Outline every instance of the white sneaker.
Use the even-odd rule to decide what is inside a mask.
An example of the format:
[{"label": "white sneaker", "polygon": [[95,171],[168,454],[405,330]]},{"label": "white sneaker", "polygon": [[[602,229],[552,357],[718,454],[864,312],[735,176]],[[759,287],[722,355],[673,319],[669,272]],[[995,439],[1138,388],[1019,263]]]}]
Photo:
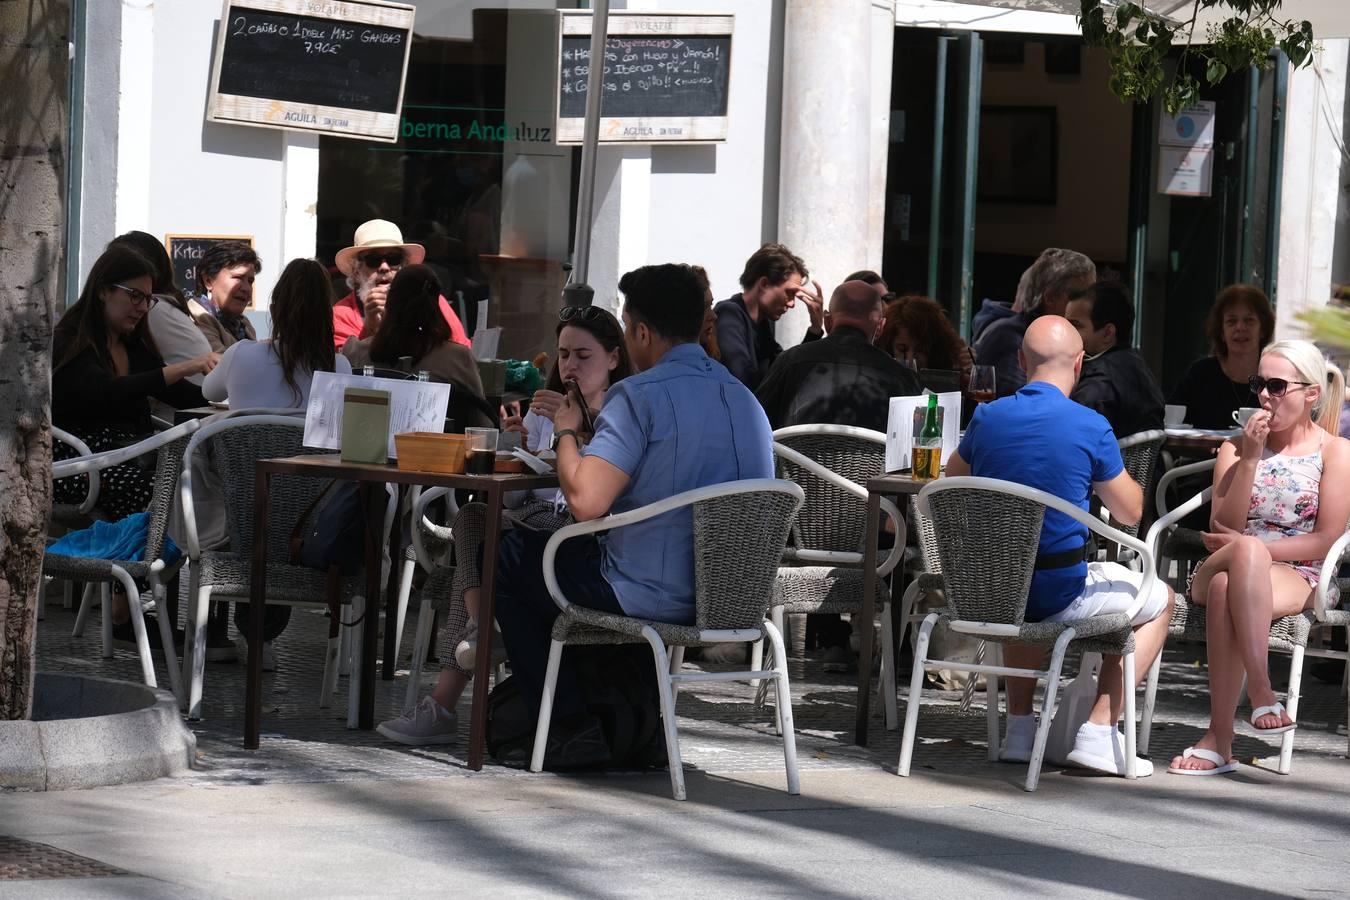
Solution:
[{"label": "white sneaker", "polygon": [[[276,656],[272,641],[266,641],[262,647],[262,672],[274,672],[276,668]],[[248,642],[242,637],[238,637],[235,643],[235,651],[239,662],[247,665],[248,653]]]},{"label": "white sneaker", "polygon": [[1036,714],[1016,715],[1009,714],[1007,718],[1007,723],[1004,741],[1000,747],[999,760],[1003,762],[1026,763],[1030,761],[1033,749],[1037,727],[1037,718]]},{"label": "white sneaker", "polygon": [[745,663],[748,659],[748,645],[744,643],[732,643],[718,643],[702,648],[700,658],[704,663],[725,664],[738,664]]},{"label": "white sneaker", "polygon": [[[1122,777],[1126,776],[1126,763],[1123,738],[1115,725],[1106,726],[1085,722],[1079,729],[1075,738],[1074,749],[1067,755],[1068,762],[1077,766]],[[1136,777],[1148,777],[1154,772],[1150,760],[1136,758]]]},{"label": "white sneaker", "polygon": [[457,738],[457,713],[445,710],[431,695],[422,698],[414,708],[401,716],[381,722],[376,729],[379,734],[392,741],[411,746],[453,743]]}]

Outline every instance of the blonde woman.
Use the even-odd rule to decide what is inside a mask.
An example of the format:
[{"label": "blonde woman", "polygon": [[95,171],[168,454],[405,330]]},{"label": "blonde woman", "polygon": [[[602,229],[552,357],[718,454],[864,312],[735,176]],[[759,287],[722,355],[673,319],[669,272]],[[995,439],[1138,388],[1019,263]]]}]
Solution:
[{"label": "blonde woman", "polygon": [[1250,386],[1261,405],[1238,436],[1223,444],[1215,467],[1211,527],[1204,540],[1212,555],[1201,565],[1192,583],[1192,602],[1207,606],[1207,642],[1212,718],[1206,735],[1171,762],[1169,772],[1192,775],[1224,774],[1238,768],[1231,751],[1234,717],[1245,674],[1253,712],[1249,723],[1261,735],[1281,734],[1296,727],[1271,687],[1267,666],[1269,626],[1273,620],[1311,608],[1322,562],[1333,542],[1345,531],[1350,514],[1350,490],[1319,490],[1323,484],[1344,486],[1350,478],[1350,442],[1336,435],[1345,391],[1343,374],[1308,341],[1281,341],[1264,348]]}]

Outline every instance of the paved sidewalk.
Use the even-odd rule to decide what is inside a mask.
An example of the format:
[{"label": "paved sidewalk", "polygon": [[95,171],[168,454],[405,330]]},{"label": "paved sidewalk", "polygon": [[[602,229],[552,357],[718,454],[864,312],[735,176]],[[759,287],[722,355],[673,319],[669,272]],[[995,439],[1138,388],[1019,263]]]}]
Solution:
[{"label": "paved sidewalk", "polygon": [[[986,762],[982,700],[964,714],[951,702],[923,710],[913,778],[894,776],[898,740],[874,710],[872,746],[852,746],[853,677],[827,674],[800,658],[792,663],[803,796],[784,794],[781,751],[766,711],[752,709],[744,686],[690,685],[678,700],[690,801],[671,802],[666,772],[577,776],[533,775],[489,765],[479,774],[464,768],[463,745],[415,751],[345,727],[345,695],[329,710],[316,710],[323,617],[300,612],[278,645],[280,671],[268,676],[263,748],[254,754],[240,749],[242,666],[208,666],[206,721],[198,724],[200,767],[184,778],[88,791],[46,794],[0,793],[0,833],[55,847],[126,873],[57,880],[0,882],[0,896],[236,896],[466,894],[633,896],[716,891],[717,895],[916,896],[1006,895],[1218,897],[1350,894],[1350,762],[1345,761],[1345,705],[1336,688],[1306,677],[1293,776],[1249,766],[1231,778],[1181,778],[1161,774],[1132,783],[1048,767],[1034,796],[1020,790],[1025,768]],[[1156,764],[1198,736],[1205,721],[1204,669],[1195,665],[1196,647],[1168,651],[1152,754]],[[41,631],[41,667],[137,678],[134,655],[99,660],[96,618],[83,640],[68,637],[73,614],[51,604]],[[379,682],[379,715],[398,711],[406,681]],[[1243,736],[1235,749],[1244,760],[1274,752],[1274,746]]]}]

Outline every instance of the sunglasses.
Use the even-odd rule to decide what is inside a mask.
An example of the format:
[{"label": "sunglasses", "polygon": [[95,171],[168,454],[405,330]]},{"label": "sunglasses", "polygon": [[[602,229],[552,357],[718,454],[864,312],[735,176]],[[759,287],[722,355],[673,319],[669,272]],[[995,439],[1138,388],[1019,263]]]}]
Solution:
[{"label": "sunglasses", "polygon": [[1300,381],[1292,381],[1281,378],[1267,378],[1257,375],[1253,375],[1247,380],[1251,393],[1259,395],[1264,389],[1270,397],[1275,398],[1283,397],[1293,384],[1305,387],[1314,385],[1310,382]]},{"label": "sunglasses", "polygon": [[128,296],[134,306],[141,306],[146,308],[147,310],[153,307],[158,301],[156,297],[141,291],[137,289],[128,287],[124,285],[115,283],[112,286],[125,292]]},{"label": "sunglasses", "polygon": [[559,313],[559,322],[567,322],[576,319],[589,322],[595,321],[602,318],[602,310],[598,307],[589,306],[585,307],[569,306],[561,309]]},{"label": "sunglasses", "polygon": [[372,270],[380,268],[382,263],[386,264],[391,268],[399,268],[403,266],[405,259],[405,254],[401,251],[382,252],[373,251],[360,254],[358,258],[363,265]]}]

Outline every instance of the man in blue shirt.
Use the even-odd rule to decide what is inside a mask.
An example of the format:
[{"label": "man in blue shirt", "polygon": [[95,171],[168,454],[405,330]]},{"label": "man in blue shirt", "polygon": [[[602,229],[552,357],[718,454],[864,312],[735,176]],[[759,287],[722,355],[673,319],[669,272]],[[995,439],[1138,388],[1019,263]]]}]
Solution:
[{"label": "man in blue shirt", "polygon": [[[1018,358],[1029,382],[1012,395],[978,407],[957,450],[948,460],[945,474],[987,477],[1019,483],[1058,496],[1087,510],[1090,494],[1095,491],[1117,522],[1137,524],[1143,512],[1142,488],[1126,473],[1112,427],[1100,414],[1068,399],[1081,370],[1084,354],[1081,336],[1067,320],[1057,315],[1042,315],[1027,328]],[[1143,575],[1116,563],[1086,563],[1089,531],[1062,513],[1046,509],[1026,613],[1026,621],[1063,621],[1132,610]],[[1125,769],[1123,746],[1116,728],[1123,704],[1123,675],[1120,657],[1105,657],[1098,679],[1098,696],[1086,722],[1078,728],[1069,762],[1123,776]],[[1156,580],[1151,593],[1134,617],[1137,679],[1144,678],[1165,640],[1173,596],[1166,584]],[[1036,727],[1032,711],[1033,679],[1009,678],[1008,683],[1008,730],[1000,758],[1010,761],[1029,761]],[[1030,669],[1043,663],[1045,648],[1010,645],[1004,648],[1005,665]],[[1151,765],[1140,759],[1137,774],[1151,774]]]},{"label": "man in blue shirt", "polygon": [[[773,477],[772,438],[768,420],[753,394],[719,363],[710,359],[697,343],[704,319],[704,288],[688,265],[645,266],[623,276],[618,286],[625,296],[625,339],[637,373],[609,389],[592,437],[582,434],[582,413],[570,397],[554,415],[559,481],[570,511],[578,522],[629,511],[695,488],[736,480]],[[559,586],[571,602],[601,610],[665,622],[692,623],[694,616],[693,514],[687,507],[601,536],[569,540],[558,549],[556,567]],[[514,670],[533,709],[538,709],[557,609],[543,581],[542,558],[549,534],[516,529],[503,536],[496,593],[496,617]],[[558,675],[547,756],[575,766],[606,761],[609,752],[597,720],[588,714],[564,653]]]}]

